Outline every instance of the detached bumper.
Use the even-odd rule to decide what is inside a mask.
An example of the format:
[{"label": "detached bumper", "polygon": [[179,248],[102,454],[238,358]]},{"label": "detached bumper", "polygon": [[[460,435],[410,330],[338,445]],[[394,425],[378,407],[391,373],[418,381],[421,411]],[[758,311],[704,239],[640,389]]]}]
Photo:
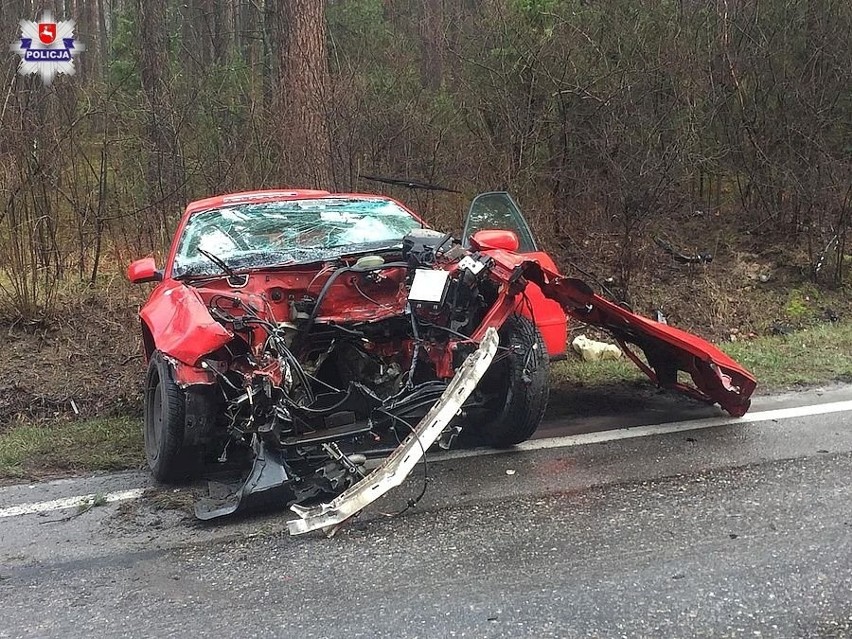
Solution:
[{"label": "detached bumper", "polygon": [[403,482],[421,459],[424,453],[438,438],[476,387],[490,365],[496,353],[499,341],[497,330],[489,328],[476,351],[470,355],[458,370],[439,400],[398,448],[379,466],[369,475],[329,502],[308,508],[295,505],[290,507],[300,518],[288,522],[289,531],[292,536],[320,529],[330,531]]}]

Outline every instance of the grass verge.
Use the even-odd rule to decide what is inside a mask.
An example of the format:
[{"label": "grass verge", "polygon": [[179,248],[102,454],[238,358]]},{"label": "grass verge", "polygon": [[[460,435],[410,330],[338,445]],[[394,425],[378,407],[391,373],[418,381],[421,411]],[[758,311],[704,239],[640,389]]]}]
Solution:
[{"label": "grass verge", "polygon": [[813,385],[833,381],[852,382],[852,321],[833,324],[822,324],[784,336],[762,337],[747,341],[722,344],[722,349],[754,373],[758,380],[759,387],[765,390],[776,390],[801,385]]},{"label": "grass verge", "polygon": [[144,460],[141,426],[137,418],[118,417],[55,423],[24,424],[11,427],[0,435],[0,478],[36,478],[59,474],[135,468],[141,466]]},{"label": "grass verge", "polygon": [[[0,478],[25,479],[72,473],[137,468],[144,464],[142,435],[139,419],[120,417],[55,423],[13,426],[0,434]],[[820,325],[785,336],[755,338],[747,341],[722,343],[720,347],[752,371],[758,379],[760,392],[765,392],[836,381],[852,382],[852,322]],[[555,411],[560,414],[583,410],[581,405],[572,403],[578,388],[602,388],[593,403],[598,404],[607,387],[617,387],[629,393],[629,386],[638,386],[645,378],[635,366],[624,359],[601,362],[586,362],[573,357],[552,367],[554,401],[565,401],[567,409]]]},{"label": "grass verge", "polygon": [[614,385],[639,381],[647,378],[633,363],[623,357],[617,360],[595,361],[586,362],[569,353],[569,359],[552,364],[551,369],[551,388],[574,387],[588,387]]}]

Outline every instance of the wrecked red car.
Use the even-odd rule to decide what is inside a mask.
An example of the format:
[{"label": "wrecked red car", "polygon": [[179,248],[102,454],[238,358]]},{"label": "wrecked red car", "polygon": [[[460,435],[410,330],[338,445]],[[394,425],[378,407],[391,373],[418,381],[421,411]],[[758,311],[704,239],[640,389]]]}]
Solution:
[{"label": "wrecked red car", "polygon": [[[144,351],[148,365],[143,403],[146,458],[157,481],[183,480],[219,463],[243,468],[246,474],[240,488],[222,500],[201,502],[195,512],[205,520],[260,504],[288,504],[299,517],[289,524],[292,534],[334,527],[401,482],[434,442],[448,449],[462,431],[491,446],[508,447],[528,439],[540,423],[548,401],[548,362],[565,354],[567,316],[609,331],[625,352],[655,383],[719,405],[736,417],[745,413],[756,382],[750,373],[712,345],[695,336],[635,314],[595,294],[583,281],[559,275],[552,259],[539,249],[514,200],[505,192],[484,193],[472,201],[462,240],[430,228],[402,204],[385,196],[303,190],[243,192],[194,202],[186,208],[162,271],[149,257],[130,264],[127,275],[132,282],[158,282],[140,313]],[[385,459],[376,469],[366,471],[369,456]]]}]

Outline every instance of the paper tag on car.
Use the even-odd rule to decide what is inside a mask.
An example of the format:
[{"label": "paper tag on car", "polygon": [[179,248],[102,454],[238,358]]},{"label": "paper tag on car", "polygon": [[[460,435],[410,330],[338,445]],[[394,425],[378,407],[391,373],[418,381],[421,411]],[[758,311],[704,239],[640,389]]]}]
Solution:
[{"label": "paper tag on car", "polygon": [[448,284],[449,272],[444,270],[416,269],[408,298],[411,301],[438,303],[442,302]]}]

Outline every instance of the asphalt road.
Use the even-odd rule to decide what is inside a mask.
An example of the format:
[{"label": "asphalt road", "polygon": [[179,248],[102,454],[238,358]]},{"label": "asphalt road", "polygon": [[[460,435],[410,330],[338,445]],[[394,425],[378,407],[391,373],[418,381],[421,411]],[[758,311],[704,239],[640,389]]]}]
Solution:
[{"label": "asphalt road", "polygon": [[[144,474],[131,473],[0,489],[0,637],[693,637],[852,637],[852,411],[852,388],[760,399],[754,409],[758,422],[722,420],[714,409],[678,407],[665,397],[597,424],[608,429],[698,417],[698,421],[587,436],[588,419],[548,424],[542,431],[547,437],[522,450],[493,454],[469,451],[431,460],[427,495],[415,509],[391,518],[421,486],[420,475],[327,540],[318,534],[289,538],[282,513],[275,513],[205,526],[196,524],[179,509],[184,493],[166,492],[95,507],[81,514],[75,507],[20,515],[33,505],[92,492],[125,495],[148,484]],[[832,409],[814,416],[811,409],[776,414],[765,411],[812,403]]]}]

